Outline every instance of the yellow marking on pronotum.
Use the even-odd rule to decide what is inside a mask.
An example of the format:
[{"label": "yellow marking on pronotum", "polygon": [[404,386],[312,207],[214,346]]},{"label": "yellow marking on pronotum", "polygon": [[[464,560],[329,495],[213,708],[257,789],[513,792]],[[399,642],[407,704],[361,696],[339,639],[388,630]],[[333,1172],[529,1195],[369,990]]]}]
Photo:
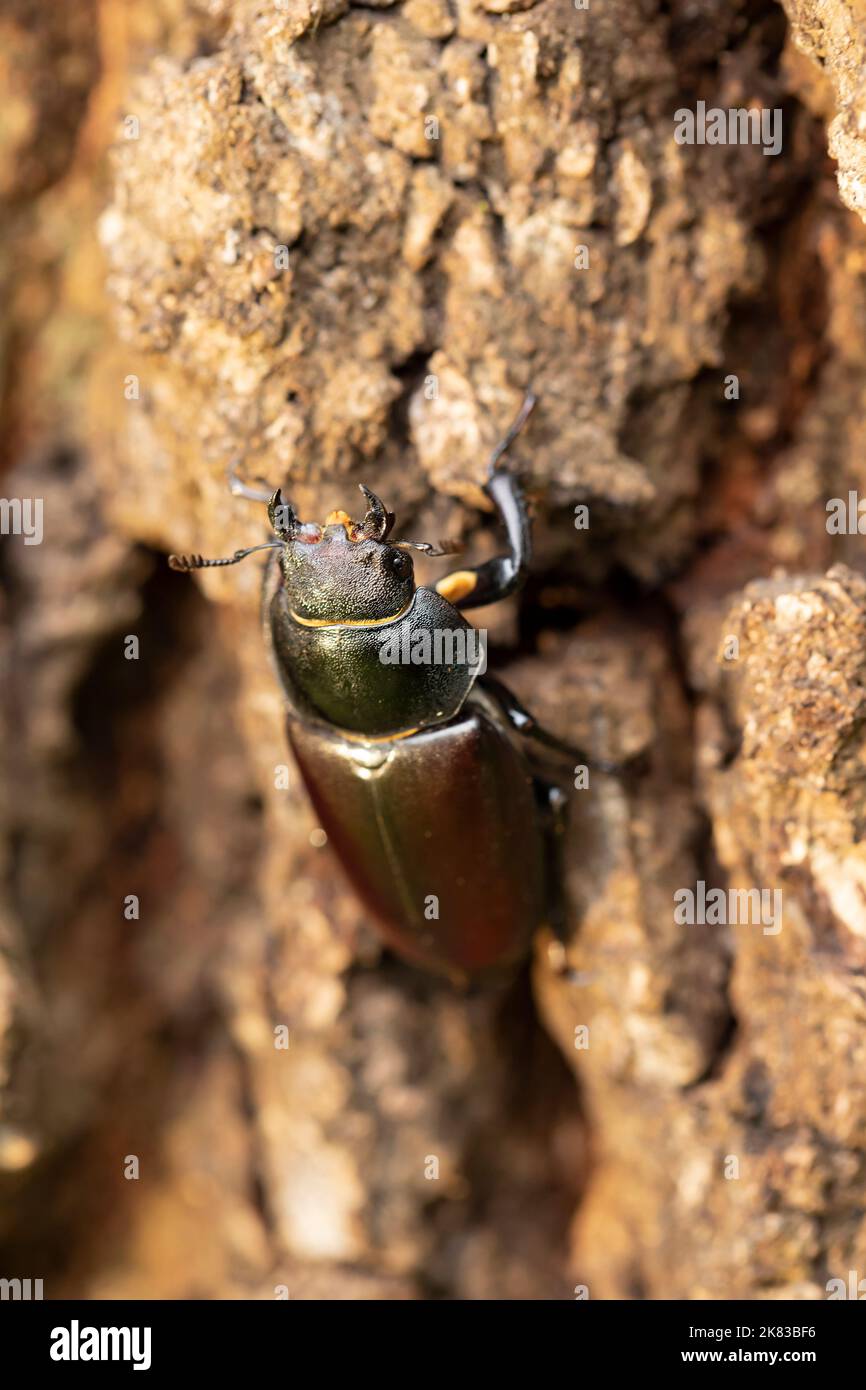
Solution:
[{"label": "yellow marking on pronotum", "polygon": [[472,593],[477,583],[477,575],[474,571],[463,570],[453,572],[440,580],[435,586],[437,592],[449,602],[458,603]]},{"label": "yellow marking on pronotum", "polygon": [[417,727],[381,736],[371,736],[341,729],[339,731],[341,737],[353,742],[361,742],[365,744],[382,744],[398,741],[409,737],[419,732],[419,728]]},{"label": "yellow marking on pronotum", "polygon": [[290,610],[291,616],[296,622],[303,626],[316,628],[329,627],[355,627],[359,628],[376,627],[394,622],[405,614],[411,606],[412,598],[394,614],[374,619],[332,619],[310,618],[298,615],[294,610]]}]

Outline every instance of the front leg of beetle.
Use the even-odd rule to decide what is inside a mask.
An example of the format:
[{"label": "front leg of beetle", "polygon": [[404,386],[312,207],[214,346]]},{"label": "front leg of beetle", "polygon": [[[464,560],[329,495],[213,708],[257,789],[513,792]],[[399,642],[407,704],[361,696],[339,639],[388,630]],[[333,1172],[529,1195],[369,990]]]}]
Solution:
[{"label": "front leg of beetle", "polygon": [[633,759],[623,763],[591,757],[581,749],[562,740],[541,725],[507,686],[488,673],[481,679],[484,690],[492,698],[511,726],[526,742],[527,753],[531,761],[544,767],[550,767],[551,763],[568,764],[573,767],[584,766],[589,770],[609,775],[620,776],[636,770],[637,760]]},{"label": "front leg of beetle", "polygon": [[507,536],[508,550],[476,567],[459,570],[447,575],[435,585],[436,591],[460,609],[493,603],[513,593],[525,580],[531,555],[531,540],[530,525],[523,491],[516,475],[501,465],[501,459],[524,426],[536,402],[536,398],[531,391],[527,391],[522,406],[510,428],[491,454],[485,491],[494,503]]}]

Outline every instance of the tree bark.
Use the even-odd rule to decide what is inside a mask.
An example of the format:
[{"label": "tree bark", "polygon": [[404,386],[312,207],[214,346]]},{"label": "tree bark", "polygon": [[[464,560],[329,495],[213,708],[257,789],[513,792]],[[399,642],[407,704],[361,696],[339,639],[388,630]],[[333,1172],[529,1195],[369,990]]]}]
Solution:
[{"label": "tree bark", "polygon": [[[44,498],[44,543],[4,542],[5,908],[0,946],[0,1272],[45,1278],[46,1296],[375,1298],[816,1298],[866,1260],[864,724],[866,585],[860,533],[832,534],[826,504],[865,484],[864,20],[837,0],[739,3],[417,0],[352,7],[347,0],[183,0],[82,3],[69,15],[17,0],[0,24],[16,105],[2,137],[5,496]],[[321,839],[283,738],[281,704],[260,638],[257,561],[187,579],[167,571],[168,551],[223,555],[267,537],[262,510],[228,495],[228,466],[281,483],[304,518],[317,519],[371,485],[414,538],[458,537],[480,559],[500,545],[481,491],[487,455],[531,382],[540,405],[514,451],[534,502],[536,555],[525,595],[480,613],[500,674],[556,734],[632,769],[573,792],[566,856],[571,932],[562,952],[540,931],[532,961],[515,980],[467,994],[387,956]],[[697,105],[781,112],[783,146],[677,144],[674,113]],[[677,894],[699,886],[781,894],[781,918],[733,926],[678,921]]]}]

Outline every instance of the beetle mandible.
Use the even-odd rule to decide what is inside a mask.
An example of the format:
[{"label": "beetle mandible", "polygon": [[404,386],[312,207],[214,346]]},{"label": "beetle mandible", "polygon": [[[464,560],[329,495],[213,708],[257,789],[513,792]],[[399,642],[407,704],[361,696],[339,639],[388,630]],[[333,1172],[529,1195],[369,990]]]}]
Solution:
[{"label": "beetle mandible", "polygon": [[229,474],[234,494],[265,503],[276,539],[220,559],[171,555],[168,564],[180,571],[233,564],[262,549],[272,551],[264,576],[262,625],[285,696],[288,739],[318,818],[358,895],[375,919],[387,944],[412,961],[459,979],[519,963],[540,925],[562,938],[565,925],[558,849],[565,822],[567,772],[587,757],[543,729],[500,681],[480,672],[481,661],[387,663],[382,658],[383,643],[399,624],[410,635],[473,632],[461,610],[495,602],[517,590],[526,577],[531,551],[530,525],[521,482],[502,460],[536,404],[529,390],[513,423],[491,455],[485,487],[507,535],[507,551],[473,568],[460,569],[429,586],[416,587],[410,550],[438,556],[449,552],[430,543],[389,540],[395,517],[362,483],[368,509],[360,523],[333,511],[322,526],[302,523],[280,492],[254,488]]}]

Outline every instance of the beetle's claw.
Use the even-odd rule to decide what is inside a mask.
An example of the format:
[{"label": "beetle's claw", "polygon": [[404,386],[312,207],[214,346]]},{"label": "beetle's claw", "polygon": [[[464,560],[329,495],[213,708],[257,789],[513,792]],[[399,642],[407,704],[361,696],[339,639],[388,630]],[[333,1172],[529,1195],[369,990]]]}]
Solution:
[{"label": "beetle's claw", "polygon": [[361,523],[361,534],[367,538],[382,541],[387,537],[394,524],[395,518],[394,513],[389,512],[375,493],[362,483],[359,483],[359,489],[368,501],[368,509]]},{"label": "beetle's claw", "polygon": [[299,525],[298,517],[291,503],[283,503],[281,489],[278,487],[273,494],[268,504],[268,517],[275,534],[282,540],[289,541],[295,534]]}]

